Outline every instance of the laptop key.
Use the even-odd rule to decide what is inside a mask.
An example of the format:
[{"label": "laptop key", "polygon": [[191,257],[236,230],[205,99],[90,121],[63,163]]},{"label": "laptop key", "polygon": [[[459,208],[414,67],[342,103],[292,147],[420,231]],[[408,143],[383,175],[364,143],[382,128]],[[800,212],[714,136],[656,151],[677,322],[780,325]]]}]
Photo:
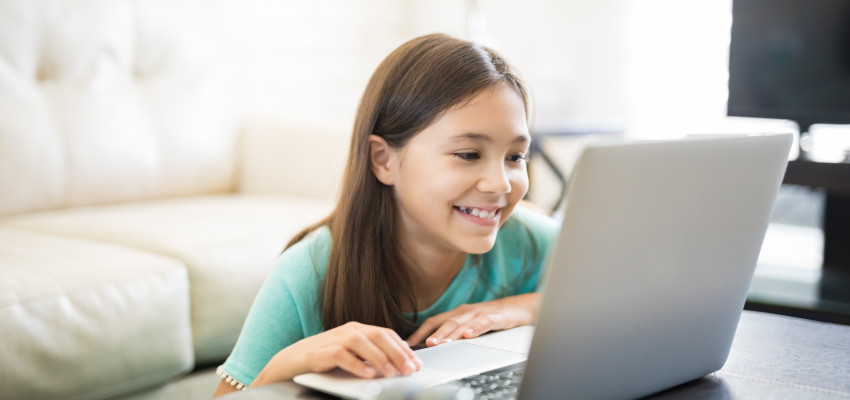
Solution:
[{"label": "laptop key", "polygon": [[471,389],[475,399],[482,400],[511,399],[515,399],[517,395],[519,385],[521,381],[525,363],[519,363],[510,366],[487,372],[461,379],[457,382],[464,387]]}]

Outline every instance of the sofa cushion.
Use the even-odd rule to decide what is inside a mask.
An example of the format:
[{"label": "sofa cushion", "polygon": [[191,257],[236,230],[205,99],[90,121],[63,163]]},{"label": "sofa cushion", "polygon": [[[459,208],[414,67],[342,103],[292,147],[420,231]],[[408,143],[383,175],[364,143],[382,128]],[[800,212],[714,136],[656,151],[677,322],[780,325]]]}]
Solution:
[{"label": "sofa cushion", "polygon": [[0,227],[0,268],[3,272],[0,290],[0,398],[103,398],[165,381],[193,367],[187,290],[188,286],[186,268],[177,260],[115,245]]},{"label": "sofa cushion", "polygon": [[0,178],[0,215],[71,206],[228,191],[235,187],[238,130],[236,110],[217,66],[212,37],[204,27],[205,7],[196,1],[146,0],[119,1],[95,0],[82,2],[13,0],[0,2]]},{"label": "sofa cushion", "polygon": [[187,266],[191,292],[191,316],[196,362],[200,364],[221,361],[228,355],[235,343],[248,310],[259,288],[287,241],[302,228],[325,217],[334,205],[327,200],[236,195],[218,195],[180,198],[118,205],[82,207],[4,218],[1,225],[115,243],[176,258]]}]

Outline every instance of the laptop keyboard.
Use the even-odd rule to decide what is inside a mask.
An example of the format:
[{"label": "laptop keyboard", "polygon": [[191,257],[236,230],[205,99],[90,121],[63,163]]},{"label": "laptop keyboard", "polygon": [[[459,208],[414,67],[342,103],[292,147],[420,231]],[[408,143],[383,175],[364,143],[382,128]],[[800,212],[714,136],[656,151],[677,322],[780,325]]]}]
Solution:
[{"label": "laptop keyboard", "polygon": [[474,399],[484,400],[505,399],[516,399],[525,366],[525,362],[522,362],[462,379],[456,382],[463,387],[468,388],[474,393]]}]

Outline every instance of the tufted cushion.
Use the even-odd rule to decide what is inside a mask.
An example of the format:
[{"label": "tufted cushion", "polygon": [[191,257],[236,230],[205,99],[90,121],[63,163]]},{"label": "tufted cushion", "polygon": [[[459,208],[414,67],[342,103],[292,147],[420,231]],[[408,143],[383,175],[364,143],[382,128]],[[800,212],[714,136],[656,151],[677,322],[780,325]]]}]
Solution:
[{"label": "tufted cushion", "polygon": [[0,193],[0,215],[52,208],[226,191],[234,189],[236,138],[235,119],[222,88],[217,85],[213,48],[200,23],[203,5],[185,1],[149,0],[88,0],[71,2],[58,0],[1,0],[0,5]]},{"label": "tufted cushion", "polygon": [[53,234],[78,237],[113,243],[164,255],[180,260],[187,266],[190,283],[192,331],[196,362],[200,364],[222,360],[230,353],[255,295],[286,242],[300,229],[319,220],[331,211],[333,204],[327,200],[235,195],[221,195],[179,198],[121,205],[94,206],[29,214],[5,218],[2,225]]},{"label": "tufted cushion", "polygon": [[102,398],[166,381],[175,375],[191,369],[193,361],[189,314],[188,282],[185,266],[173,259],[114,245],[0,227],[0,270],[3,274],[0,288],[0,398],[20,399],[79,398]]}]

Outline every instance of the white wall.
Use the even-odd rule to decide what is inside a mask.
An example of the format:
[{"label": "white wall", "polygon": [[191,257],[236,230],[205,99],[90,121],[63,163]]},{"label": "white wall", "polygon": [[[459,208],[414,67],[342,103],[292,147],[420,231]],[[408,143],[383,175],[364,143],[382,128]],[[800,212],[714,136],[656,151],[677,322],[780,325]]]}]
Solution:
[{"label": "white wall", "polygon": [[301,1],[287,0],[207,0],[215,38],[224,57],[221,65],[230,72],[235,97],[249,115],[282,120],[294,126],[318,126],[348,135],[360,96],[372,71],[389,52],[405,41],[425,33],[438,32],[479,40],[501,51],[530,83],[535,101],[537,126],[549,127],[566,124],[573,128],[619,128],[636,137],[668,137],[694,133],[792,131],[796,128],[787,122],[726,117],[728,47],[731,24],[731,0],[568,0],[331,0]]},{"label": "white wall", "polygon": [[372,71],[384,57],[407,36],[406,2],[379,0],[327,0],[305,1],[253,0],[214,0],[209,2],[209,10],[215,22],[214,27],[226,67],[232,79],[235,94],[247,114],[258,118],[282,120],[297,126],[319,125],[323,128],[350,130],[359,98]]},{"label": "white wall", "polygon": [[232,71],[240,98],[248,113],[282,118],[302,124],[316,123],[349,127],[363,87],[376,64],[395,47],[414,36],[438,31],[468,38],[469,15],[480,15],[487,24],[484,38],[478,28],[476,37],[497,48],[517,67],[531,85],[536,100],[537,120],[543,124],[576,119],[593,123],[617,122],[640,135],[665,135],[699,123],[716,124],[725,116],[727,50],[731,17],[731,0],[605,0],[585,1],[529,0],[520,2],[504,0],[323,0],[306,2],[262,0],[211,0],[210,12],[218,16],[219,43],[227,56],[225,64]]}]

